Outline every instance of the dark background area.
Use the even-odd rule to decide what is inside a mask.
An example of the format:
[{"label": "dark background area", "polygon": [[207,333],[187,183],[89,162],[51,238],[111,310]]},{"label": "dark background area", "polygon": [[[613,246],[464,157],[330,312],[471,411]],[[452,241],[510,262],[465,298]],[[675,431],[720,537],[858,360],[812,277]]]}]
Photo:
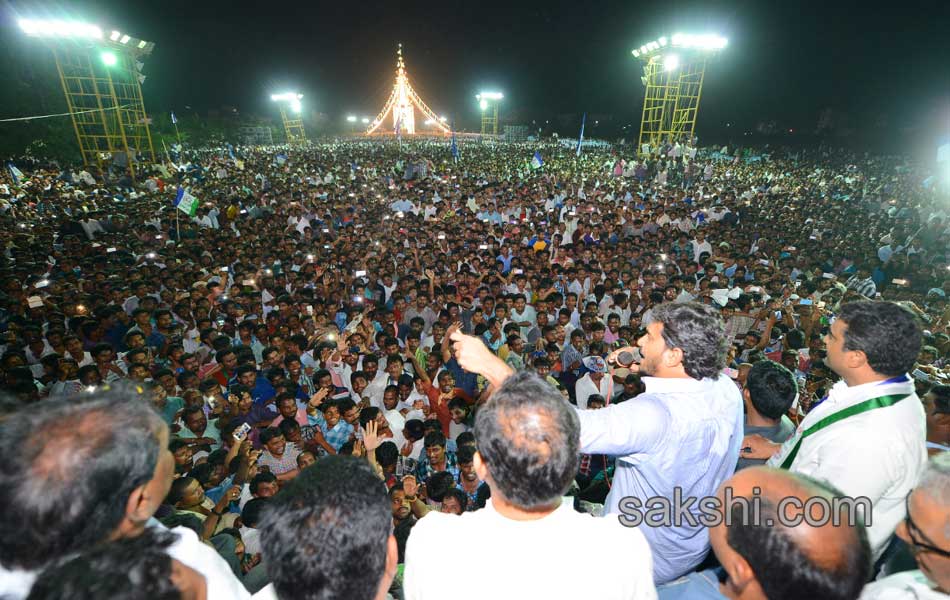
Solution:
[{"label": "dark background area", "polygon": [[[0,25],[3,78],[25,79],[27,87],[35,86],[37,69],[49,61],[47,49],[18,30],[16,18],[72,18],[99,24],[106,33],[114,28],[157,44],[146,64],[143,91],[149,112],[174,110],[181,115],[233,107],[241,114],[277,118],[269,93],[293,88],[305,94],[305,114],[317,113],[342,131],[346,114],[374,117],[385,100],[393,82],[396,44],[402,41],[412,84],[433,110],[454,119],[459,129],[477,130],[479,113],[474,96],[481,88],[503,90],[502,121],[528,125],[550,121],[547,131],[576,136],[581,112],[589,113],[587,136],[620,137],[626,124],[638,128],[643,93],[639,63],[629,51],[643,43],[679,31],[724,34],[729,47],[708,67],[697,131],[703,141],[742,143],[744,134],[790,142],[810,141],[824,110],[829,135],[897,152],[934,148],[934,137],[950,132],[950,3],[713,1],[498,2],[490,0],[455,2],[263,2],[78,0],[74,2],[7,2]],[[0,118],[23,115],[8,101],[9,91],[0,98]]]}]

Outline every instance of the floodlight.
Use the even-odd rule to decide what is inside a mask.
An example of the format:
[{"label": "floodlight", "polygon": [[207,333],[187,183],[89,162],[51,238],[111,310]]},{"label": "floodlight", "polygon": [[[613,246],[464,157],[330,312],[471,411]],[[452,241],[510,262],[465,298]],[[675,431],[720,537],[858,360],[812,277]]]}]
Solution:
[{"label": "floodlight", "polygon": [[368,124],[370,121],[370,119],[366,117],[362,117],[361,122],[364,124]]},{"label": "floodlight", "polygon": [[447,117],[443,116],[441,116],[440,119],[440,121],[445,122],[447,121]]},{"label": "floodlight", "polygon": [[55,20],[43,20],[21,19],[17,23],[27,35],[35,36],[60,37],[102,38],[102,31],[98,26],[90,24],[78,22],[71,22]]},{"label": "floodlight", "polygon": [[635,50],[632,51],[633,56],[638,58],[640,54],[639,52],[640,51],[635,49]]},{"label": "floodlight", "polygon": [[667,37],[663,36],[661,36],[658,40],[660,46],[664,46],[665,47],[667,45],[668,41]]},{"label": "floodlight", "polygon": [[121,36],[120,32],[115,30],[111,32],[110,39],[112,41],[118,41]]},{"label": "floodlight", "polygon": [[479,105],[481,110],[487,110],[488,106],[488,104],[487,100],[483,99],[479,101]]},{"label": "floodlight", "polygon": [[139,41],[138,45],[136,46],[140,49],[144,49],[146,47],[147,43],[147,42],[143,40],[144,41]]},{"label": "floodlight", "polygon": [[130,41],[131,37],[127,35],[123,35],[120,40],[120,43],[125,44],[126,44]]},{"label": "floodlight", "polygon": [[431,119],[426,119],[424,123],[426,125],[431,125],[435,122]]},{"label": "floodlight", "polygon": [[664,70],[668,71],[672,71],[678,68],[679,64],[679,57],[676,55],[667,55],[664,60]]},{"label": "floodlight", "polygon": [[346,117],[346,119],[347,121],[352,123],[357,121],[357,117],[353,115],[350,115]]},{"label": "floodlight", "polygon": [[105,51],[100,54],[100,57],[103,63],[107,66],[113,66],[117,64],[117,56],[112,52]]},{"label": "floodlight", "polygon": [[499,100],[503,99],[503,94],[499,92],[482,92],[476,96],[480,99],[491,100]]},{"label": "floodlight", "polygon": [[301,104],[298,100],[294,99],[295,100],[292,100],[290,104],[291,110],[295,113],[300,113],[302,109],[302,105]]}]

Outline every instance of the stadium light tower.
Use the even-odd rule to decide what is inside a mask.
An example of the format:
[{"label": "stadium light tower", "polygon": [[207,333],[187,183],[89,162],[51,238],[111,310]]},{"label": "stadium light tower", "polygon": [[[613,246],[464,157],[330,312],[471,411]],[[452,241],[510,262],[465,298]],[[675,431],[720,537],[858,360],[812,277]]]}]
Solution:
[{"label": "stadium light tower", "polygon": [[288,144],[301,144],[306,142],[306,137],[301,116],[302,108],[301,101],[304,95],[294,92],[287,92],[280,94],[271,94],[271,100],[279,103],[280,113],[286,136]]},{"label": "stadium light tower", "polygon": [[633,50],[632,55],[643,63],[643,76],[641,80],[646,89],[644,97],[638,148],[639,153],[650,153],[665,143],[688,142],[693,139],[707,62],[727,46],[728,40],[721,36],[710,34],[686,34],[678,33],[668,37],[662,36]]},{"label": "stadium light tower", "polygon": [[484,91],[476,95],[482,115],[481,122],[481,134],[487,134],[491,130],[492,135],[497,135],[498,131],[498,107],[500,102],[504,97],[501,92],[486,92]]},{"label": "stadium light tower", "polygon": [[23,18],[17,23],[25,34],[42,40],[52,52],[84,165],[104,167],[110,164],[129,169],[134,178],[136,162],[153,162],[155,158],[141,87],[146,77],[141,73],[145,59],[154,49],[154,43],[138,39],[114,30],[108,35],[97,25],[74,21]]}]

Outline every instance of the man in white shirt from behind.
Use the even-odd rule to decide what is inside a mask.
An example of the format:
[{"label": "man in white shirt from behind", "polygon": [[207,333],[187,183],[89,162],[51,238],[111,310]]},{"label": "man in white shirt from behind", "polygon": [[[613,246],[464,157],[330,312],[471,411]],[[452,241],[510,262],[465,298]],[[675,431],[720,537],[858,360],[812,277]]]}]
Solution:
[{"label": "man in white shirt from behind", "polygon": [[825,339],[828,365],[843,379],[833,386],[828,396],[810,411],[798,426],[796,434],[781,446],[757,435],[747,436],[743,442],[743,456],[750,458],[770,458],[769,464],[826,481],[851,498],[866,497],[871,501],[873,510],[868,536],[875,559],[879,558],[906,512],[905,499],[917,482],[927,459],[925,413],[911,378],[905,374],[912,369],[922,343],[922,333],[912,313],[894,303],[862,301],[844,304]]},{"label": "man in white shirt from behind", "polygon": [[[510,375],[478,412],[474,429],[479,448],[473,460],[477,475],[489,485],[493,495],[484,509],[459,515],[431,512],[414,527],[407,546],[404,590],[407,600],[443,599],[448,589],[456,600],[490,598],[542,598],[655,599],[652,575],[652,558],[646,539],[638,529],[625,527],[616,519],[596,519],[573,510],[572,503],[562,498],[578,469],[580,427],[576,412],[553,388],[533,373],[525,371]],[[457,585],[457,556],[445,550],[446,540],[463,540],[478,572],[485,574],[462,586]],[[569,549],[596,549],[600,561],[597,578],[577,577],[577,555]],[[468,356],[488,351],[479,339],[453,333],[459,363],[471,366]],[[493,369],[497,363],[482,363]],[[507,375],[502,364],[500,377]],[[492,374],[481,373],[492,381]]]}]

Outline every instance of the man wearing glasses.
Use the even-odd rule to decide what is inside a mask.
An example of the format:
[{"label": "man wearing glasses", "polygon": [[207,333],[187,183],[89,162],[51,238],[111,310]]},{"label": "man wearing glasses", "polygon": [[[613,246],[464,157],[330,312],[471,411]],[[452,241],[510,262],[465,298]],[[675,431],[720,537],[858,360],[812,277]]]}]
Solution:
[{"label": "man wearing glasses", "polygon": [[898,525],[896,533],[908,546],[915,558],[919,569],[895,574],[866,586],[860,600],[950,599],[950,453],[942,453],[933,457],[927,465],[918,485],[908,496],[906,502],[906,518]]},{"label": "man wearing glasses", "polygon": [[904,499],[916,484],[926,463],[926,421],[922,403],[915,393],[914,382],[907,374],[913,367],[922,343],[922,332],[912,313],[895,303],[861,301],[844,304],[825,338],[828,366],[842,378],[831,389],[827,397],[815,405],[798,426],[796,434],[781,446],[756,435],[746,436],[742,444],[744,458],[768,458],[768,464],[828,482],[850,497],[870,499],[874,517],[865,516],[869,540],[876,560],[885,561],[884,551],[905,514]]}]

